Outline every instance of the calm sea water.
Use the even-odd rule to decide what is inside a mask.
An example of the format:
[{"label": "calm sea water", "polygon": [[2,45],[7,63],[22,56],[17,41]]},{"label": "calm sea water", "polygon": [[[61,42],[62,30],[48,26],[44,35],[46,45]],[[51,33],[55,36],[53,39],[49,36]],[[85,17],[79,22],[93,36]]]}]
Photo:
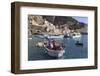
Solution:
[{"label": "calm sea water", "polygon": [[[83,36],[79,39],[78,40],[82,43],[83,43],[83,47],[81,46],[76,46],[75,44],[77,40],[78,39],[69,38],[70,39],[64,38],[60,40],[58,41],[60,41],[64,44],[65,48],[64,47],[65,51],[65,52],[62,58],[60,59],[75,59],[84,58],[88,58],[88,41],[87,43],[88,39],[87,41],[88,37],[87,39],[88,35],[81,35]],[[46,49],[43,47],[37,47],[36,44],[38,41],[43,41],[44,39],[45,38],[40,38],[36,36],[31,37],[34,38],[32,40],[28,40],[28,59],[29,61],[34,60],[50,60],[57,59],[59,58],[55,58],[50,56],[46,53],[45,52]]]}]

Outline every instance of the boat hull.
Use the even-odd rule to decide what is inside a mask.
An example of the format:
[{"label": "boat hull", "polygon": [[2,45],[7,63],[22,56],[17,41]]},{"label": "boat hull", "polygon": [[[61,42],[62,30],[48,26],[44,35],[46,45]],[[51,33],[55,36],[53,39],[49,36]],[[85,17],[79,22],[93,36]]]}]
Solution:
[{"label": "boat hull", "polygon": [[49,38],[59,38],[57,39],[61,38],[60,39],[64,38],[64,35],[60,35],[56,36],[52,35],[52,36],[48,35],[47,38],[51,39]]},{"label": "boat hull", "polygon": [[78,35],[76,36],[72,36],[72,38],[80,38],[81,36],[82,35]]},{"label": "boat hull", "polygon": [[81,34],[79,33],[73,33],[72,36],[72,38],[81,38]]},{"label": "boat hull", "polygon": [[65,50],[59,50],[61,51],[58,50],[54,51],[56,50],[51,50],[47,48],[46,47],[47,51],[46,51],[48,55],[54,57],[58,57],[56,58],[62,57],[65,52]]}]

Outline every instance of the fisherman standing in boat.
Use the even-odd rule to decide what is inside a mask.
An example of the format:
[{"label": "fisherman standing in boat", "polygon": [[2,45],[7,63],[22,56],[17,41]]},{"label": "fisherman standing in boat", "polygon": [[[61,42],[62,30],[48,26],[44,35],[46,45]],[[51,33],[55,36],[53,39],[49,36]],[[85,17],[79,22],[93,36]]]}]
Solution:
[{"label": "fisherman standing in boat", "polygon": [[56,50],[55,40],[53,40],[52,43],[53,47],[51,48],[54,50]]},{"label": "fisherman standing in boat", "polygon": [[47,48],[51,49],[52,47],[53,49],[53,45],[51,40],[49,39],[48,38]]},{"label": "fisherman standing in boat", "polygon": [[51,49],[56,50],[56,44],[55,46],[56,41],[54,40],[52,40],[48,39],[48,43],[47,48]]},{"label": "fisherman standing in boat", "polygon": [[47,37],[48,42],[47,43],[47,48],[55,51],[58,50],[62,50],[63,49],[60,44],[60,43],[56,41],[53,39],[48,39]]},{"label": "fisherman standing in boat", "polygon": [[52,49],[56,51],[57,50],[62,50],[63,49],[60,44],[60,43],[55,41],[54,39],[52,42],[53,48]]}]

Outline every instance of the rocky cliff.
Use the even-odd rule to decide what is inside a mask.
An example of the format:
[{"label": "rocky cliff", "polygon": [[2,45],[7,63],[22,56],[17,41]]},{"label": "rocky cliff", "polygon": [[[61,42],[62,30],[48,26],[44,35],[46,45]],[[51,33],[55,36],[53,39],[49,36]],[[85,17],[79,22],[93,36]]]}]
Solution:
[{"label": "rocky cliff", "polygon": [[[33,15],[29,15],[28,18],[28,30],[31,31],[32,34],[36,33],[40,34],[38,33],[46,32],[47,33],[52,32],[52,33],[56,31],[57,31],[56,34],[57,32],[61,33],[65,30],[66,32],[68,29],[71,30],[75,30],[79,29],[77,30],[83,29],[87,29],[87,24],[80,22],[79,22],[73,18],[72,17],[58,16],[41,16],[37,15],[39,16]],[[67,30],[66,29],[67,27]]]}]

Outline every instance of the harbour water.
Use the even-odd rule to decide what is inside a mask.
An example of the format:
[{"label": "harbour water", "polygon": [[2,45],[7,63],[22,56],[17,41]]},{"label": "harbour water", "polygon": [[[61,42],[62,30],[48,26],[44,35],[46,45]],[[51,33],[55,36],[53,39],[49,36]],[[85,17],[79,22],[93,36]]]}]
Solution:
[{"label": "harbour water", "polygon": [[[62,58],[60,59],[77,59],[84,58],[88,58],[88,37],[87,39],[88,35],[82,35],[80,39],[78,39],[82,44],[83,42],[83,46],[76,46],[75,44],[77,41],[77,39],[70,38],[66,38],[60,39],[58,40],[60,41],[64,44],[64,48],[65,52]],[[43,41],[44,39],[45,38],[40,38],[34,35],[32,37],[32,41],[30,38],[28,41],[28,59],[29,61],[38,60],[50,60],[57,59],[59,58],[55,58],[50,56],[46,53],[45,52],[46,49],[43,47],[37,47],[36,44],[38,41]]]}]

